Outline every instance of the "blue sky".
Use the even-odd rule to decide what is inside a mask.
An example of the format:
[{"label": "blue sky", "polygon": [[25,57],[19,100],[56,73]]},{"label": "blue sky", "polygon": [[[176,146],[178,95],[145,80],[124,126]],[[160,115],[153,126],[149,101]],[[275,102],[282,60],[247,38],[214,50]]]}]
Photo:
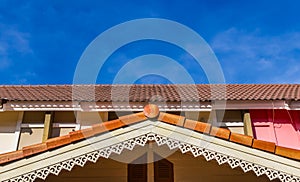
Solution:
[{"label": "blue sky", "polygon": [[[171,0],[165,1],[161,0],[111,1],[64,1],[58,0],[48,1],[28,0],[24,1],[0,0],[0,75],[0,84],[72,84],[75,70],[81,55],[88,45],[100,34],[111,27],[130,20],[142,18],[162,18],[172,20],[188,26],[204,38],[216,54],[223,71],[226,83],[299,83],[300,61],[300,1],[281,1],[226,1],[216,0],[202,1],[198,0],[181,1]],[[195,83],[208,83],[207,77],[201,67],[184,50],[165,42],[149,40],[145,40],[131,43],[122,47],[112,54],[101,69],[96,83],[114,84],[114,78],[124,66],[136,57],[148,54],[157,54],[170,57],[185,68]],[[149,74],[139,78],[133,83],[178,83],[162,75]],[[176,74],[176,68],[172,65],[161,67],[169,72]]]}]

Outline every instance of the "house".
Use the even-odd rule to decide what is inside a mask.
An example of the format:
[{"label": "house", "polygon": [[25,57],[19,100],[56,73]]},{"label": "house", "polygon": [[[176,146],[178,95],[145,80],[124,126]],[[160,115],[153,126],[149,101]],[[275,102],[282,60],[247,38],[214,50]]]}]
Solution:
[{"label": "house", "polygon": [[300,85],[292,84],[230,84],[226,85],[50,85],[28,86],[0,86],[0,181],[129,181],[271,181],[300,181]]}]

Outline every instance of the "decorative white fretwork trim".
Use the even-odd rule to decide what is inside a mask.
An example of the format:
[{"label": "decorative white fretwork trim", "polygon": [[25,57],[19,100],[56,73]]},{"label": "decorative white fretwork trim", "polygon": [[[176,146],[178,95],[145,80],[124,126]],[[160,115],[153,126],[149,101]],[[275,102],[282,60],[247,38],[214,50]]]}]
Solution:
[{"label": "decorative white fretwork trim", "polygon": [[148,133],[116,144],[111,146],[90,152],[83,155],[77,156],[71,159],[67,160],[33,171],[5,181],[3,182],[32,182],[38,178],[45,180],[48,175],[51,174],[58,175],[62,169],[69,171],[76,165],[83,167],[87,161],[93,162],[95,163],[101,157],[105,158],[109,158],[112,153],[121,154],[124,149],[133,150],[136,145],[143,146],[149,141],[155,141],[158,146],[164,145],[168,146],[170,150],[179,149],[183,153],[191,152],[195,158],[196,157],[202,156],[208,161],[215,159],[219,165],[223,164],[228,163],[231,168],[240,167],[244,172],[248,172],[252,170],[258,176],[265,175],[271,180],[278,178],[283,182],[300,182],[300,177],[294,176],[283,172],[278,170],[273,169],[247,161],[243,160],[215,151],[209,150],[205,148],[191,144],[187,142],[183,142],[160,135],[152,133]]}]

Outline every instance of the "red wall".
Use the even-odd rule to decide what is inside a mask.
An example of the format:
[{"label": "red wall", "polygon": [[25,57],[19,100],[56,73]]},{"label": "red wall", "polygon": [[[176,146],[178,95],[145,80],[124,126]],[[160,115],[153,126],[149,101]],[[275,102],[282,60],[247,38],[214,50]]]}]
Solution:
[{"label": "red wall", "polygon": [[280,146],[288,147],[291,148],[300,149],[300,111],[280,109],[274,110],[250,110],[250,114],[252,122],[255,137],[258,139],[273,142]]}]

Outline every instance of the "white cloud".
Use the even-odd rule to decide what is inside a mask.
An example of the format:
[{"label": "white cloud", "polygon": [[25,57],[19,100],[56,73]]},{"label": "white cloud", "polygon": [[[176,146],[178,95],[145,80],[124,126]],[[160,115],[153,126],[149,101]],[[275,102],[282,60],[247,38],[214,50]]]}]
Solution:
[{"label": "white cloud", "polygon": [[279,83],[283,82],[288,83],[296,81],[299,81],[298,76],[300,64],[300,32],[292,32],[280,35],[264,35],[258,30],[251,32],[235,29],[237,28],[231,28],[216,35],[211,43],[212,48],[217,55],[223,66],[224,72],[229,72],[231,73],[226,75],[229,76],[229,82],[237,82],[242,76],[247,77],[242,73],[251,73],[251,75],[255,77],[252,82],[265,82],[263,83],[274,82]]},{"label": "white cloud", "polygon": [[29,40],[30,36],[28,33],[26,33],[19,31],[16,27],[0,24],[0,71],[2,68],[2,70],[7,68],[11,65],[14,60],[12,60],[11,56],[16,52],[20,54],[29,54],[33,53],[33,50],[31,49]]},{"label": "white cloud", "polygon": [[29,42],[30,35],[27,33],[22,32],[17,29],[18,28],[13,27],[9,27],[5,26],[2,30],[0,34],[0,42],[1,42],[0,46],[0,50],[4,53],[6,53],[2,51],[7,51],[10,49],[12,49],[19,52],[20,53],[31,53],[32,51]]}]

